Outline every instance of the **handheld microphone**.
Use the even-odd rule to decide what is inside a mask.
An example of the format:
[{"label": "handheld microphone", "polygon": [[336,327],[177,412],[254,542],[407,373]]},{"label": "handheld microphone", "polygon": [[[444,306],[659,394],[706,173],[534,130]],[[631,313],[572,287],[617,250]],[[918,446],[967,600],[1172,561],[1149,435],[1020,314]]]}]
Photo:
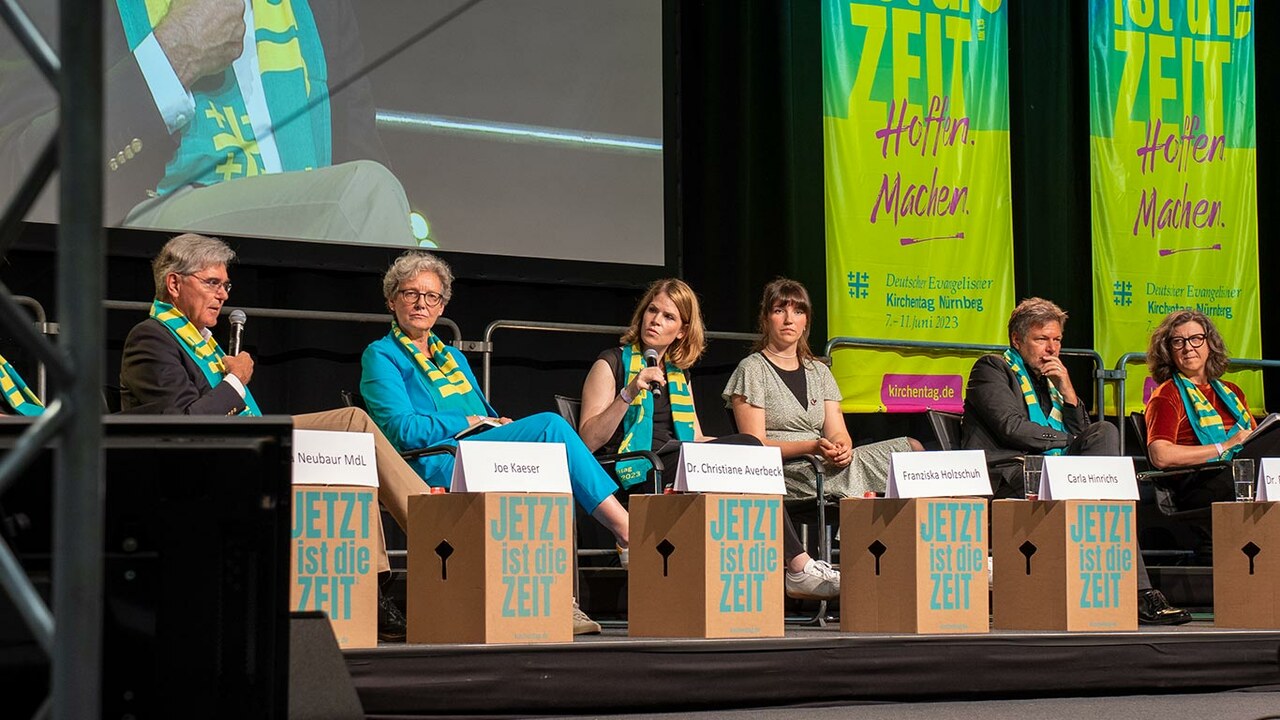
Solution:
[{"label": "handheld microphone", "polygon": [[229,320],[231,327],[227,353],[229,355],[237,355],[241,352],[242,338],[245,324],[247,317],[243,310],[239,309],[234,309],[229,314]]},{"label": "handheld microphone", "polygon": [[[646,350],[643,357],[645,362],[646,367],[658,367],[658,352],[651,348]],[[649,386],[649,390],[655,396],[662,396],[662,384],[656,381],[652,381]]]}]

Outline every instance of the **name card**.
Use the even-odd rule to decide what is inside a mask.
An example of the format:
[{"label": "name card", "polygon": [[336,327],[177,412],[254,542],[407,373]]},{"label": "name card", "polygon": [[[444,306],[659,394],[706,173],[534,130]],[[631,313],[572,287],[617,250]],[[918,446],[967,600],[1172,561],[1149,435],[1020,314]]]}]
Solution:
[{"label": "name card", "polygon": [[451,483],[451,492],[516,492],[571,493],[565,448],[561,443],[464,441],[458,443]]},{"label": "name card", "polygon": [[1120,456],[1091,457],[1085,456],[1047,456],[1043,459],[1043,472],[1039,494],[1041,500],[1139,500],[1132,457]]},{"label": "name card", "polygon": [[1259,476],[1254,498],[1260,502],[1271,502],[1280,501],[1280,458],[1261,458],[1259,462]]},{"label": "name card", "polygon": [[886,497],[892,498],[954,497],[959,496],[988,496],[992,494],[984,450],[962,450],[958,451],[919,452],[896,452],[891,454],[889,476]]},{"label": "name card", "polygon": [[682,443],[679,464],[673,488],[678,492],[786,495],[781,454],[777,447],[700,443]]},{"label": "name card", "polygon": [[378,487],[373,437],[370,433],[294,429],[292,436],[293,461],[292,466],[292,483],[296,485],[340,485]]}]

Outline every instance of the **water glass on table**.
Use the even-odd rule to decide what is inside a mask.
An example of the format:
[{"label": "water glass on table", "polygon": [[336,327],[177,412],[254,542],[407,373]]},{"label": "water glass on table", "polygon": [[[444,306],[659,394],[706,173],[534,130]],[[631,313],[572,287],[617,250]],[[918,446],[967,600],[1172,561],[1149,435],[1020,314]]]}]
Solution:
[{"label": "water glass on table", "polygon": [[1024,497],[1028,500],[1038,500],[1043,467],[1043,455],[1029,454],[1024,457]]},{"label": "water glass on table", "polygon": [[1255,497],[1255,490],[1257,478],[1255,470],[1255,460],[1248,458],[1232,460],[1232,466],[1235,489],[1235,496],[1237,501],[1253,501]]}]

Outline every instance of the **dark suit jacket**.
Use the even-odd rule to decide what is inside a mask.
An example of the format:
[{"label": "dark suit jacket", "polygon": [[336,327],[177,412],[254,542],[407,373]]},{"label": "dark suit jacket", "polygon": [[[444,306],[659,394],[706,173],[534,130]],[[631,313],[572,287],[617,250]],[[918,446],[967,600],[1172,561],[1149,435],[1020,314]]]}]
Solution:
[{"label": "dark suit jacket", "polygon": [[235,415],[245,410],[246,404],[234,387],[225,381],[211,388],[200,369],[165,326],[155,319],[149,318],[134,326],[125,341],[120,376],[122,412],[131,413],[206,415]]},{"label": "dark suit jacket", "polygon": [[[967,384],[961,442],[963,449],[980,449],[986,451],[988,462],[995,466],[1027,453],[1039,454],[1054,448],[1066,448],[1091,422],[1082,405],[1062,405],[1065,433],[1032,422],[1016,375],[1000,354],[990,354],[979,358],[971,371]],[[1051,408],[1049,382],[1045,377],[1032,375],[1031,381],[1043,408]],[[1010,482],[1014,474],[1021,471],[1018,467],[993,468],[992,483],[997,492],[999,484]],[[994,470],[1000,470],[998,480]],[[1020,481],[1013,486],[1021,487]]]}]

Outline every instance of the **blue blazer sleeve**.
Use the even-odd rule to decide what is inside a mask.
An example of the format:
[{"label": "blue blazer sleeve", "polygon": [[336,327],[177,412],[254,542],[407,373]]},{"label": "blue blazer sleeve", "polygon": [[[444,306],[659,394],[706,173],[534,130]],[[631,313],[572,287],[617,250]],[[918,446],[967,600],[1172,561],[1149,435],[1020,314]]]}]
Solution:
[{"label": "blue blazer sleeve", "polygon": [[[396,344],[396,340],[389,335],[369,345],[362,355],[362,375],[360,389],[370,415],[393,446],[402,451],[426,447],[451,440],[452,436],[469,425],[464,412],[438,410],[434,395],[427,389],[426,382],[412,362]],[[465,357],[453,347],[448,350],[479,395],[480,389]],[[490,415],[495,413],[485,400],[484,404]]]}]

